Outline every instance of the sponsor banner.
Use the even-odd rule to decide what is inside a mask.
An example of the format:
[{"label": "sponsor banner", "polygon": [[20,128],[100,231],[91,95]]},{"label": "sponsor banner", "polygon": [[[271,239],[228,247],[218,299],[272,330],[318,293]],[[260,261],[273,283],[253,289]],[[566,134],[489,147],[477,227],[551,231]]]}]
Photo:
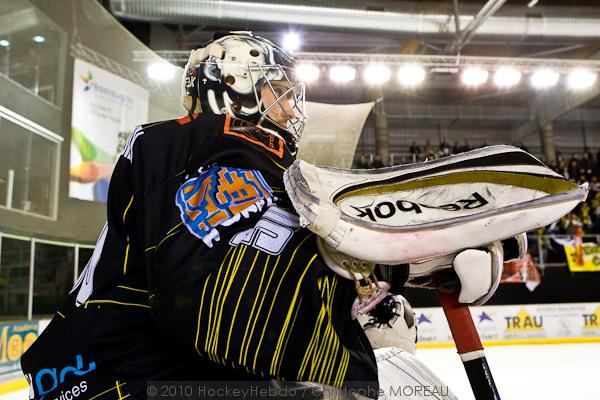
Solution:
[{"label": "sponsor banner", "polygon": [[37,338],[39,326],[37,321],[29,321],[27,322],[20,322],[0,323],[0,381],[14,379],[14,374],[21,371],[20,364],[20,359],[22,355]]},{"label": "sponsor banner", "polygon": [[118,156],[125,144],[130,131],[137,125],[148,122],[149,92],[140,86],[89,63],[76,59],[74,67],[70,159],[70,173],[69,196],[85,200],[106,202],[108,183]]},{"label": "sponsor banner", "polygon": [[569,268],[571,272],[593,272],[600,271],[600,246],[595,243],[583,243],[582,247],[570,244],[565,244],[564,248]]},{"label": "sponsor banner", "polygon": [[[600,338],[600,303],[570,303],[566,304],[542,304],[470,307],[471,314],[482,341],[493,342],[497,341],[510,342],[545,339],[565,339]],[[453,340],[442,308],[416,308],[415,315],[419,344],[453,343]]]}]

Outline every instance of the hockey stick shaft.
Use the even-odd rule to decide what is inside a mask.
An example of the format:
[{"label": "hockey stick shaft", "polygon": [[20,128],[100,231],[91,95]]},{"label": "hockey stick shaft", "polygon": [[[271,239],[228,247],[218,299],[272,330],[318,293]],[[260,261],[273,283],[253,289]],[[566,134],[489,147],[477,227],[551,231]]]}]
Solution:
[{"label": "hockey stick shaft", "polygon": [[466,304],[458,303],[458,292],[450,293],[446,293],[438,290],[437,294],[444,311],[459,354],[461,358],[473,392],[476,400],[501,400],[484,353],[483,347],[468,307]]}]

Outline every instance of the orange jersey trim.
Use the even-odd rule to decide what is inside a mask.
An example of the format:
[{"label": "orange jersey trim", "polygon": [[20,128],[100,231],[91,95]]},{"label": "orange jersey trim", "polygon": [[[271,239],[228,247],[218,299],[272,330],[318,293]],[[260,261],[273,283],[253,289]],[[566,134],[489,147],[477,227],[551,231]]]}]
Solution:
[{"label": "orange jersey trim", "polygon": [[181,125],[184,125],[190,122],[191,122],[192,118],[195,119],[198,117],[198,114],[196,113],[192,115],[192,117],[191,119],[189,115],[187,115],[178,119],[175,121]]},{"label": "orange jersey trim", "polygon": [[[235,136],[243,139],[263,148],[272,153],[276,155],[280,158],[283,158],[284,150],[284,144],[282,139],[271,134],[267,132],[264,133],[269,134],[269,138],[270,144],[273,143],[273,147],[270,146],[260,141],[241,133],[230,130],[231,117],[227,115],[225,120],[224,127],[224,134]],[[274,141],[277,140],[277,145],[275,148]]]}]

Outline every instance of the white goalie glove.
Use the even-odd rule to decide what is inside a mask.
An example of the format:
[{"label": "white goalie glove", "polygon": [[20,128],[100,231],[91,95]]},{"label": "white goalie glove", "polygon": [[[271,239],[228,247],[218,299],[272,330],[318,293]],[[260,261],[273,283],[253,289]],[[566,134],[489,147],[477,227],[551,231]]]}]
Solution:
[{"label": "white goalie glove", "polygon": [[386,347],[392,347],[399,348],[412,354],[415,354],[417,335],[414,313],[408,301],[402,295],[388,295],[371,310],[367,314],[358,316],[358,320],[361,324],[371,344],[374,349]]},{"label": "white goalie glove", "polygon": [[527,249],[527,234],[523,233],[507,240],[494,242],[484,248],[463,250],[461,252],[417,263],[409,263],[409,276],[406,286],[434,288],[449,292],[459,289],[459,302],[474,305],[481,305],[487,302],[498,288],[502,274],[504,262],[522,258],[525,254]]},{"label": "white goalie glove", "polygon": [[[415,357],[416,327],[414,313],[408,301],[402,295],[389,295],[367,314],[357,316],[374,350],[378,369],[380,392],[379,400],[404,399],[426,400],[432,398],[443,400],[457,400],[455,396],[441,380],[419,360]],[[433,393],[415,393],[412,389],[416,387],[426,388]]]}]

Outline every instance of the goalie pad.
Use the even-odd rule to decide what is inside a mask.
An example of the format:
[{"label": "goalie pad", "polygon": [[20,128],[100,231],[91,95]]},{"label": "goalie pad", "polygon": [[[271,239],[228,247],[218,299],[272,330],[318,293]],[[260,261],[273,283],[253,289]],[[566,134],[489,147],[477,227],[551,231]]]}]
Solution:
[{"label": "goalie pad", "polygon": [[457,400],[457,398],[443,382],[424,364],[417,358],[411,354],[398,348],[389,347],[374,350],[377,362],[380,392],[379,400],[404,399],[413,399],[411,400],[424,399]]},{"label": "goalie pad", "polygon": [[483,148],[438,160],[375,170],[355,170],[320,167],[298,160],[285,172],[284,179],[286,190],[299,216],[301,224],[320,236],[336,250],[362,260],[391,265],[425,260],[478,247],[547,225],[565,215],[587,197],[588,187],[567,180],[547,167],[538,159],[516,147],[502,145]]}]

